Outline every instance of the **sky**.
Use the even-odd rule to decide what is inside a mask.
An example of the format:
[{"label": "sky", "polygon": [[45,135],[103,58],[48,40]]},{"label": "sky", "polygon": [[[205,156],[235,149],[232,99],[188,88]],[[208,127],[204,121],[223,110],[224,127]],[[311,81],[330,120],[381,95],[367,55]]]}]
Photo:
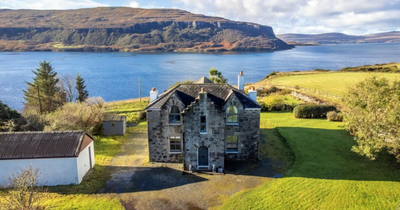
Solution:
[{"label": "sky", "polygon": [[186,10],[195,13],[223,17],[231,20],[252,22],[265,25],[272,26],[276,34],[291,33],[302,33],[313,34],[333,32],[339,32],[348,34],[357,35],[391,31],[400,31],[400,0],[133,0],[27,0],[0,0],[0,8],[17,9],[68,9],[87,8],[103,6],[122,6],[140,8],[174,8]]}]

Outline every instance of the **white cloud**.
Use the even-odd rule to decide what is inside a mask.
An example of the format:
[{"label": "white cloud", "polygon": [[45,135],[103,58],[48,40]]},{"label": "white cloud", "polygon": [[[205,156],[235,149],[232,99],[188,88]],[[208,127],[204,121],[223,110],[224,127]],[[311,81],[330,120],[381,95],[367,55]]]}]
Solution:
[{"label": "white cloud", "polygon": [[133,1],[129,3],[128,6],[128,7],[139,8],[140,6],[140,5],[137,1]]},{"label": "white cloud", "polygon": [[41,1],[33,0],[0,0],[0,5],[6,5],[3,7],[6,7],[12,9],[67,9],[71,9],[86,8],[104,6],[108,6],[108,5],[96,2],[97,1],[89,0],[39,0]]},{"label": "white cloud", "polygon": [[272,26],[276,33],[314,33],[337,32],[345,32],[355,34],[362,34],[371,31],[383,31],[396,30],[398,27],[398,21],[400,18],[400,0],[381,0],[377,1],[365,0],[264,0],[203,0],[199,1],[185,0],[171,0],[174,2],[183,5],[182,9],[197,13],[219,16],[234,20],[249,21]]}]

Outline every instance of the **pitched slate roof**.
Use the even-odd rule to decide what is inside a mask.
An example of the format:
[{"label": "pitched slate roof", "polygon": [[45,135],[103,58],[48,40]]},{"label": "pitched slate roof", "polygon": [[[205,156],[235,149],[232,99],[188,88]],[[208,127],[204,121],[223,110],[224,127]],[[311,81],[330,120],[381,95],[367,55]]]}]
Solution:
[{"label": "pitched slate roof", "polygon": [[104,115],[103,121],[123,121],[127,118],[126,117],[125,115],[106,115],[105,117]]},{"label": "pitched slate roof", "polygon": [[203,84],[182,84],[178,85],[164,93],[159,96],[159,97],[146,107],[146,109],[160,109],[167,101],[173,94],[178,94],[177,95],[186,106],[190,105],[199,95],[201,88],[204,88],[205,92],[207,92],[207,96],[217,105],[221,107],[224,105],[229,98],[231,94],[235,94],[235,95],[243,105],[246,108],[260,108],[260,106],[246,95],[246,94],[227,84],[201,83]]},{"label": "pitched slate roof", "polygon": [[[21,159],[44,158],[76,157],[79,155],[84,136],[87,135],[84,131],[64,131],[60,132],[10,132],[0,133],[0,160],[11,159]],[[93,139],[89,134],[89,137]]]},{"label": "pitched slate roof", "polygon": [[196,82],[198,84],[210,83],[214,83],[214,82],[207,78],[203,76],[203,77]]}]

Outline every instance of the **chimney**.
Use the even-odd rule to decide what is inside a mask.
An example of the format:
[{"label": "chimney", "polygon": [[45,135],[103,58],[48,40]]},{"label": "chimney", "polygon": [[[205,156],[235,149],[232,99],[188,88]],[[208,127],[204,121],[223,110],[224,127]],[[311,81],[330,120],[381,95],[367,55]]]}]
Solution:
[{"label": "chimney", "polygon": [[257,92],[253,86],[248,90],[248,95],[253,101],[257,102]]},{"label": "chimney", "polygon": [[150,102],[152,102],[158,98],[158,91],[154,86],[150,92]]},{"label": "chimney", "polygon": [[238,90],[242,90],[243,92],[244,88],[244,78],[243,71],[240,71],[239,75],[238,76]]}]

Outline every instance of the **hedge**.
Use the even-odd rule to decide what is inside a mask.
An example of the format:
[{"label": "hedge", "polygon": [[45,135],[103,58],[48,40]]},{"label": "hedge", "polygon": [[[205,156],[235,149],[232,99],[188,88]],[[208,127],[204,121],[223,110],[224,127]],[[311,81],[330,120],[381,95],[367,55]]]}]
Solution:
[{"label": "hedge", "polygon": [[328,105],[299,105],[295,107],[293,111],[294,115],[294,117],[299,118],[324,118],[326,117],[328,112],[332,111],[336,111],[336,107]]}]

